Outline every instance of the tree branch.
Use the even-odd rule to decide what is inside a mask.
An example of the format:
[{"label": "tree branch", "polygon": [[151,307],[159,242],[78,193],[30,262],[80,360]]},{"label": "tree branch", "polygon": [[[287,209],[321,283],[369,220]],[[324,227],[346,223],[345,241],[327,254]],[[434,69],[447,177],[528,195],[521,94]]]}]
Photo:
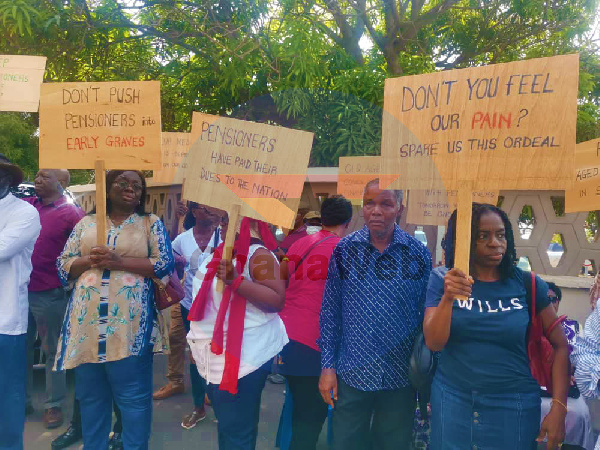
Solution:
[{"label": "tree branch", "polygon": [[362,20],[366,29],[375,43],[382,50],[385,44],[384,36],[375,30],[367,14],[366,9],[366,4],[365,0],[358,0],[356,1],[350,1],[350,3],[355,10],[357,14]]}]

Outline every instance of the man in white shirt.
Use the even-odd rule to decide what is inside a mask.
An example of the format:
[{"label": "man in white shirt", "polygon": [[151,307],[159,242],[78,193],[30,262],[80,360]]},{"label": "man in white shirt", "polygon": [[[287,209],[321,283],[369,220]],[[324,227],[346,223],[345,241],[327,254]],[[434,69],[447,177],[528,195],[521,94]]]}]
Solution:
[{"label": "man in white shirt", "polygon": [[32,206],[10,194],[10,188],[18,186],[23,181],[23,174],[19,167],[11,163],[9,159],[0,153],[0,284],[2,288],[0,296],[0,445],[2,449],[19,450],[23,449],[23,436],[25,416],[26,354],[26,344],[28,320],[28,283],[32,269],[31,258],[34,246],[41,229],[38,211]]}]

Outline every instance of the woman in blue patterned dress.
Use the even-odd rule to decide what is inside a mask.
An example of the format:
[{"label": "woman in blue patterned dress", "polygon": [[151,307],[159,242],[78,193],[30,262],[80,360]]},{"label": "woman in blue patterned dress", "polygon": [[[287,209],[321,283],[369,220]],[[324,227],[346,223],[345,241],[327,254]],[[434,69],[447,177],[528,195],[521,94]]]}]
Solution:
[{"label": "woman in blue patterned dress", "polygon": [[168,345],[160,316],[155,310],[152,277],[163,278],[172,272],[174,264],[170,241],[164,226],[158,217],[145,213],[146,186],[143,174],[135,171],[110,171],[107,175],[107,245],[96,245],[96,214],[91,214],[82,219],[74,229],[57,263],[63,284],[75,283],[63,325],[56,362],[56,370],[75,369],[76,383],[76,395],[80,403],[85,450],[106,449],[111,425],[113,396],[122,413],[123,431],[123,442],[126,449],[147,449],[150,435],[152,410],[152,353],[166,349]]}]

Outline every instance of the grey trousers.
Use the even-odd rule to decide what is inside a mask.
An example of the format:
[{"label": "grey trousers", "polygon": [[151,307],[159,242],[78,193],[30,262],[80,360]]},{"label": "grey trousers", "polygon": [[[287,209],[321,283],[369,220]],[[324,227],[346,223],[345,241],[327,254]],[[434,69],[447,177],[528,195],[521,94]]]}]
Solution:
[{"label": "grey trousers", "polygon": [[32,405],[31,393],[33,392],[33,380],[34,344],[37,332],[40,336],[42,349],[46,357],[45,373],[46,377],[46,392],[45,409],[61,406],[66,394],[66,372],[52,372],[57,351],[58,342],[68,301],[66,293],[63,288],[34,292],[29,291],[29,308],[30,312],[28,328],[27,348],[28,368],[26,405]]}]

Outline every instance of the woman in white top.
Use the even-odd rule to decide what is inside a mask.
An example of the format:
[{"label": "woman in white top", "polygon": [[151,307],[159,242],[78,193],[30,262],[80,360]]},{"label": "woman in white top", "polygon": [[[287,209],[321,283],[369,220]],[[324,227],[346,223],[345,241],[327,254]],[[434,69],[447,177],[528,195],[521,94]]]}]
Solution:
[{"label": "woman in white top", "polygon": [[[255,448],[258,428],[261,396],[272,360],[288,342],[285,326],[277,313],[284,306],[285,292],[285,283],[281,278],[277,258],[267,247],[273,250],[278,245],[264,222],[244,218],[238,230],[234,247],[235,268],[231,261],[222,260],[223,245],[219,246],[212,256],[200,265],[194,280],[194,301],[189,316],[191,323],[188,339],[199,374],[207,380],[207,392],[218,421],[219,446],[221,450],[250,450]],[[225,287],[221,293],[217,287],[217,279],[223,280]]]},{"label": "woman in white top", "polygon": [[[185,291],[185,297],[180,301],[181,317],[186,333],[190,328],[190,323],[187,318],[193,303],[193,280],[200,264],[210,256],[214,250],[221,242],[219,225],[223,211],[193,202],[187,202],[188,211],[185,218],[184,227],[190,228],[176,237],[172,244],[174,254],[181,256],[186,260],[184,285]],[[184,429],[191,429],[206,417],[204,405],[206,382],[198,373],[193,357],[190,362],[190,376],[194,406],[193,411],[184,417],[181,424]]]}]

